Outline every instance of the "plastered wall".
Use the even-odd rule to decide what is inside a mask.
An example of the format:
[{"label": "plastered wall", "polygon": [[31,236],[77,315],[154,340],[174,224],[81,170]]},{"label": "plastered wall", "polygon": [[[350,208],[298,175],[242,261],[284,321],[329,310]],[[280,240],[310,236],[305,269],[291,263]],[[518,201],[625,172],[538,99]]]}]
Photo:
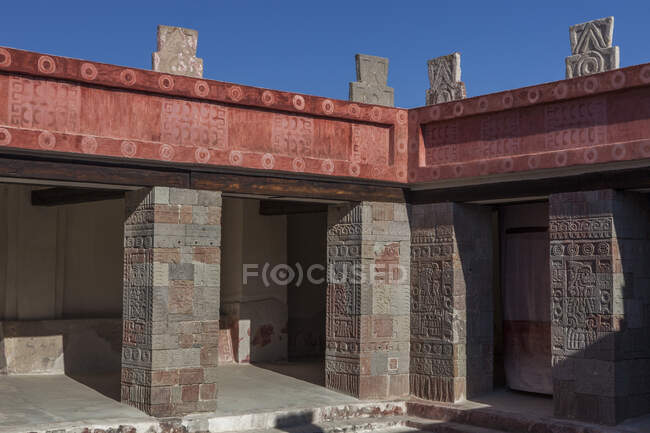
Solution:
[{"label": "plastered wall", "polygon": [[0,185],[0,320],[41,320],[62,318],[121,317],[122,306],[123,218],[123,200],[114,200],[65,206],[43,207],[31,205],[31,186],[15,185]]},{"label": "plastered wall", "polygon": [[325,266],[326,260],[326,251],[327,213],[320,213],[288,215],[288,243],[287,248],[288,262],[293,265],[298,262],[306,274],[312,265],[321,265],[321,269],[315,269],[312,273],[313,279],[305,277],[300,283],[296,282],[288,286],[289,324],[288,330],[289,344],[289,360],[304,358],[319,357],[324,357],[325,342],[326,291],[327,287]]},{"label": "plastered wall", "polygon": [[[222,317],[227,327],[232,327],[237,319],[250,320],[250,360],[254,362],[275,361],[324,355],[325,299],[325,280],[320,284],[312,284],[304,278],[299,288],[294,284],[285,284],[273,278],[275,266],[288,264],[295,269],[296,262],[300,263],[304,271],[314,263],[325,265],[326,213],[269,216],[259,214],[260,200],[231,198],[224,198],[223,203],[221,306]],[[249,275],[244,283],[243,275],[244,265],[248,265]],[[324,270],[313,273],[317,277],[324,277]]]},{"label": "plastered wall", "polygon": [[[224,198],[223,202],[222,257],[222,314],[230,324],[231,320],[250,319],[250,361],[269,361],[286,360],[288,343],[287,328],[287,285],[275,283],[267,271],[267,284],[262,276],[264,267],[268,263],[268,270],[287,262],[287,216],[264,216],[259,214],[259,201],[250,199]],[[252,273],[257,269],[259,276],[250,275],[244,283],[243,278],[243,268],[245,264],[249,265],[248,270]]]}]

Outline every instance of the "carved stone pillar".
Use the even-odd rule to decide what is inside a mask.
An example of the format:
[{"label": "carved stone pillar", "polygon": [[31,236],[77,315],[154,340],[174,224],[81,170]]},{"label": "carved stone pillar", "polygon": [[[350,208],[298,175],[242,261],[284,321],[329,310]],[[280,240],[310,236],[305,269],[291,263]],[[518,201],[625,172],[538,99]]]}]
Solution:
[{"label": "carved stone pillar", "polygon": [[556,416],[608,424],[615,424],[626,418],[650,412],[650,317],[647,313],[650,309],[650,259],[650,207],[647,196],[610,190],[556,194],[550,197],[549,218],[552,307],[552,342],[554,410]]},{"label": "carved stone pillar", "polygon": [[489,208],[451,203],[412,205],[411,210],[411,333],[410,384],[411,394],[420,398],[437,401],[454,402],[492,389],[493,363],[492,243],[491,216]]},{"label": "carved stone pillar", "polygon": [[410,232],[405,204],[365,202],[356,204],[328,207],[328,270],[326,352],[326,387],[362,398],[388,398],[408,395],[409,343],[409,262]]},{"label": "carved stone pillar", "polygon": [[216,388],[217,348],[219,325],[219,309],[221,192],[156,187],[126,193],[126,219],[124,227],[123,335],[121,400],[154,416],[178,416],[194,412],[216,410]]}]

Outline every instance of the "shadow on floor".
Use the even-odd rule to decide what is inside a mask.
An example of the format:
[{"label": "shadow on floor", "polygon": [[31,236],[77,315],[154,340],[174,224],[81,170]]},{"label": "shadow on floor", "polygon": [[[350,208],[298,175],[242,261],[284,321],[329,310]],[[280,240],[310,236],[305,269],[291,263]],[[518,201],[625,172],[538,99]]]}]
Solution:
[{"label": "shadow on floor", "polygon": [[310,411],[299,413],[283,416],[279,416],[276,420],[274,428],[292,433],[298,427],[300,427],[300,431],[304,433],[322,433],[324,430],[320,427],[314,424],[314,414]]},{"label": "shadow on floor", "polygon": [[291,361],[267,362],[259,362],[253,363],[254,366],[271,371],[309,383],[320,386],[325,386],[325,367],[323,359],[303,359],[305,360]]}]

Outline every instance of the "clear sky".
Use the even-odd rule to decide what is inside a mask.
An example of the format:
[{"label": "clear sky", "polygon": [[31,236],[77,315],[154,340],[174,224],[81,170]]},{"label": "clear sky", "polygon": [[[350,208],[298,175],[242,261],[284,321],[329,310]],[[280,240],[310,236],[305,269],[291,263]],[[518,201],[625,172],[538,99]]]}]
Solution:
[{"label": "clear sky", "polygon": [[614,44],[621,46],[621,67],[650,62],[650,0],[591,1],[549,0],[500,2],[487,0],[479,1],[400,0],[344,1],[335,0],[197,1],[115,1],[21,1],[3,0],[0,45],[139,68],[151,69],[151,52],[155,50],[157,24],[175,25],[197,29],[199,33],[198,56],[204,58],[204,74],[206,78],[343,99],[348,99],[348,82],[355,79],[354,53],[363,53],[390,58],[389,85],[395,88],[396,106],[411,107],[423,105],[427,82],[426,59],[457,51],[461,53],[462,80],[466,83],[469,97],[564,78],[564,59],[570,52],[568,29],[570,25],[611,15],[615,17]]}]

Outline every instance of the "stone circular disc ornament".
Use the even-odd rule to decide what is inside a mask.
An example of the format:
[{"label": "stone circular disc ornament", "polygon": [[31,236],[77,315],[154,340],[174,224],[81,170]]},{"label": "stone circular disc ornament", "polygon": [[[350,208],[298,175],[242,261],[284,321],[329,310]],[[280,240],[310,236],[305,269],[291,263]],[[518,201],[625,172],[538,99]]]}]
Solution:
[{"label": "stone circular disc ornament", "polygon": [[128,157],[134,157],[137,151],[137,146],[134,142],[127,140],[126,140],[121,143],[121,145],[120,149],[123,156]]},{"label": "stone circular disc ornament", "polygon": [[306,104],[303,96],[299,95],[294,95],[292,99],[292,103],[294,107],[298,110],[304,110]]},{"label": "stone circular disc ornament", "polygon": [[11,142],[12,137],[10,131],[5,128],[0,128],[0,146],[6,146],[10,144]]},{"label": "stone circular disc ornament", "polygon": [[97,76],[98,72],[96,66],[90,63],[83,63],[80,68],[80,73],[82,78],[86,80],[90,81],[94,80]]},{"label": "stone circular disc ornament", "polygon": [[8,67],[12,64],[12,59],[11,55],[8,50],[4,49],[5,48],[0,48],[0,67]]},{"label": "stone circular disc ornament", "polygon": [[202,80],[200,80],[195,83],[194,88],[194,92],[197,96],[201,97],[205,97],[208,95],[209,91],[209,87],[208,83]]},{"label": "stone circular disc ornament", "polygon": [[38,138],[38,143],[41,148],[48,150],[50,150],[54,148],[56,144],[56,139],[54,135],[50,132],[49,131],[45,131],[41,133],[40,134]]},{"label": "stone circular disc ornament", "polygon": [[50,74],[54,73],[56,70],[56,64],[53,58],[49,56],[44,55],[39,57],[38,62],[38,70],[43,73]]},{"label": "stone circular disc ornament", "polygon": [[134,71],[130,69],[124,69],[120,74],[120,80],[124,85],[131,86],[135,84],[136,82],[136,75]]}]

